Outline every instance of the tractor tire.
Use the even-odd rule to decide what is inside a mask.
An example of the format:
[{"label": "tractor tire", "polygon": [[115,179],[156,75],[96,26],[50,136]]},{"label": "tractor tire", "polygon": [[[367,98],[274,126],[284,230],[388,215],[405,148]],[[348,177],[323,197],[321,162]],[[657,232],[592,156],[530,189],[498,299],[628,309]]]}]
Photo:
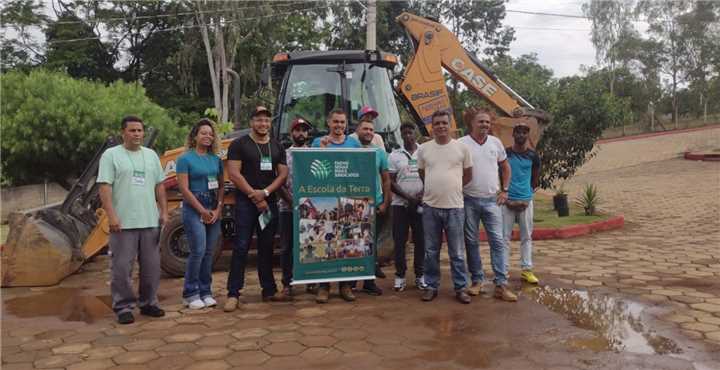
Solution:
[{"label": "tractor tire", "polygon": [[[164,273],[171,277],[183,277],[185,273],[187,259],[189,255],[189,243],[186,236],[182,219],[182,208],[178,207],[170,212],[167,222],[162,229],[159,242],[161,261],[161,268]],[[222,235],[218,241],[214,249],[213,256],[213,267],[221,255],[222,251]]]}]

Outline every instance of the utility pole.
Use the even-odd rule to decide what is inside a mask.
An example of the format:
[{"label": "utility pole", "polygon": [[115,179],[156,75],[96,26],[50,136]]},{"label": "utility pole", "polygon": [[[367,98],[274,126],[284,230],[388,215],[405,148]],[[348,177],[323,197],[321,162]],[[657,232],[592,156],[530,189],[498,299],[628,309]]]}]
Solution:
[{"label": "utility pole", "polygon": [[376,0],[368,0],[367,15],[366,47],[367,50],[376,50],[376,19],[377,13]]}]

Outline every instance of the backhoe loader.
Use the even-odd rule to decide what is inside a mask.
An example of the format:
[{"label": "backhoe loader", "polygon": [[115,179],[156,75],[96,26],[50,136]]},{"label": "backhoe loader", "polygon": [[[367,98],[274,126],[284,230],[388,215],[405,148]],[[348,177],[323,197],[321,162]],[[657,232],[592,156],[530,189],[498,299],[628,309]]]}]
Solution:
[{"label": "backhoe loader", "polygon": [[[313,136],[326,134],[325,117],[330,110],[340,107],[349,113],[349,132],[354,129],[358,111],[368,104],[380,113],[374,130],[384,138],[387,151],[400,146],[400,115],[395,101],[400,101],[415,119],[422,133],[428,136],[430,117],[436,109],[452,111],[445,84],[444,69],[468,88],[483,97],[502,114],[492,131],[507,145],[511,144],[510,132],[514,123],[523,120],[532,127],[531,143],[537,143],[548,116],[530,105],[482,65],[475,56],[465,50],[458,39],[440,23],[404,12],[396,19],[408,32],[415,51],[398,83],[393,86],[393,71],[399,61],[395,55],[379,51],[307,51],[276,54],[271,64],[270,83],[279,92],[274,109],[272,135],[288,146],[290,121],[299,116],[313,124]],[[35,286],[56,284],[79,268],[85,260],[99,253],[107,244],[109,232],[106,216],[101,208],[94,179],[97,175],[98,161],[104,150],[118,143],[108,140],[98,151],[62,204],[13,214],[10,220],[10,232],[2,251],[2,286]],[[175,176],[175,161],[185,148],[177,148],[166,152],[160,157],[166,176],[164,183],[168,193],[170,218],[162,230],[160,241],[162,270],[169,276],[183,276],[188,247],[181,219],[181,199]],[[233,185],[226,179],[226,190],[222,222],[223,237],[219,244],[228,244],[234,234],[233,207]],[[392,250],[392,238],[384,238],[389,242],[378,247],[378,256],[389,255]],[[231,138],[222,141],[221,158],[225,159]],[[222,248],[216,248],[217,259]],[[458,131],[454,119],[451,126]]]}]

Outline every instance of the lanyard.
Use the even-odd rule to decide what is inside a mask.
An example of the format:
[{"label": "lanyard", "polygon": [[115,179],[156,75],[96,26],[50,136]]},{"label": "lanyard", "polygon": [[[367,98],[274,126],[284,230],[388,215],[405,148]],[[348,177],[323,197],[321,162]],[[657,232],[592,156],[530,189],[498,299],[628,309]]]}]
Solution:
[{"label": "lanyard", "polygon": [[[130,162],[133,169],[133,173],[137,172],[136,171],[135,164],[130,155],[130,152],[125,148],[123,148],[125,152],[127,157]],[[139,171],[144,173],[145,171],[144,150],[143,152],[142,147],[140,150],[141,154],[141,158],[143,166],[142,167],[142,171]]]},{"label": "lanyard", "polygon": [[203,164],[203,165],[207,171],[208,176],[212,176],[214,172],[213,173],[213,168],[212,159],[209,153],[204,154],[206,155],[201,155],[195,150],[194,150],[196,154],[198,157],[202,158]]},{"label": "lanyard", "polygon": [[[261,150],[260,147],[256,141],[251,137],[251,139],[255,145],[259,153],[261,161],[264,156],[264,155]],[[272,154],[271,149],[271,143],[269,140],[267,144],[269,151],[268,149],[269,153],[268,155],[270,158]]]}]

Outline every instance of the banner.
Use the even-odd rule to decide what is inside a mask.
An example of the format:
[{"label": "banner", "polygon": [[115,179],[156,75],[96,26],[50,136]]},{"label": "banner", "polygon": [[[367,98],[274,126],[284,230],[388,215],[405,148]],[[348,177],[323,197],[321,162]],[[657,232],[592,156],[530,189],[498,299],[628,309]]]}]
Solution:
[{"label": "banner", "polygon": [[374,149],[344,149],[292,148],[293,228],[293,284],[302,284],[337,281],[373,279],[375,262],[375,198],[378,174]]}]

